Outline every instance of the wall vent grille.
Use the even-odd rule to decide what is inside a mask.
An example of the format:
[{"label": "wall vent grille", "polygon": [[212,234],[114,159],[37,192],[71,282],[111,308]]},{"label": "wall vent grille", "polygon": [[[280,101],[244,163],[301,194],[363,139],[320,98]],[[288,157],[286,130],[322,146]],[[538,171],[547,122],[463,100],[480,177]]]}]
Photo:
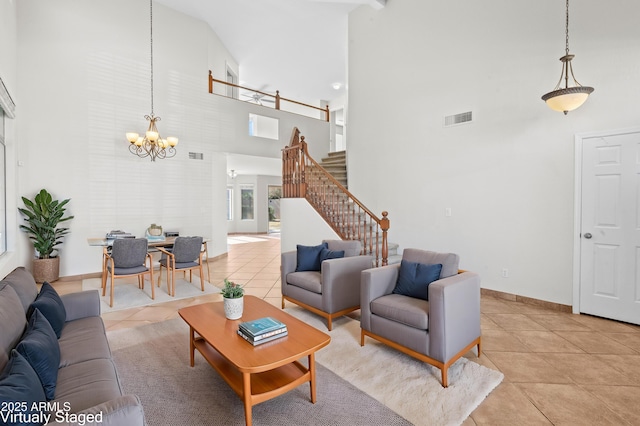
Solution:
[{"label": "wall vent grille", "polygon": [[189,152],[189,159],[192,159],[203,160],[203,153]]},{"label": "wall vent grille", "polygon": [[445,127],[453,126],[473,122],[473,112],[471,111],[461,113],[444,117],[444,123]]}]

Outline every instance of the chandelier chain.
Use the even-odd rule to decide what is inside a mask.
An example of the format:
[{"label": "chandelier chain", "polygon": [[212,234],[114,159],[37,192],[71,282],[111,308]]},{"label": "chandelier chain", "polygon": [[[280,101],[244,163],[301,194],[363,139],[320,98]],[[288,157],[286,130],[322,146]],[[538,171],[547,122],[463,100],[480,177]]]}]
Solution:
[{"label": "chandelier chain", "polygon": [[569,52],[569,0],[566,0],[566,28],[565,32],[566,40],[566,53],[568,56]]},{"label": "chandelier chain", "polygon": [[151,93],[151,115],[154,116],[154,86],[153,63],[153,6],[153,0],[150,0],[150,77],[151,77],[150,81]]}]

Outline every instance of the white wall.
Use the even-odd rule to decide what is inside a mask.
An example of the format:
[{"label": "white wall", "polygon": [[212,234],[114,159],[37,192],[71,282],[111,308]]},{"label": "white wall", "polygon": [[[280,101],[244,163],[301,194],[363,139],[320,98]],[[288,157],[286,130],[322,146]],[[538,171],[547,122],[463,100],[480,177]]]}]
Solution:
[{"label": "white wall", "polygon": [[320,244],[322,240],[341,239],[333,230],[305,199],[295,198],[283,198],[280,203],[281,207],[281,251],[284,252],[295,250],[297,244],[312,246]]},{"label": "white wall", "polygon": [[[67,276],[100,271],[100,249],[87,246],[86,238],[104,235],[110,229],[121,228],[140,236],[152,222],[185,235],[201,235],[211,239],[209,250],[211,258],[226,252],[226,152],[279,158],[283,143],[276,141],[269,143],[249,139],[246,120],[238,114],[248,104],[208,94],[208,69],[223,76],[227,63],[236,70],[238,65],[210,28],[201,21],[176,12],[160,4],[154,3],[154,113],[163,118],[158,124],[161,135],[180,137],[177,157],[153,162],[130,155],[124,134],[128,131],[144,132],[148,123],[142,117],[150,111],[148,2],[140,0],[96,0],[87,2],[32,0],[18,3],[17,72],[16,104],[20,110],[16,120],[17,159],[20,163],[18,195],[31,196],[44,186],[58,198],[71,198],[68,211],[76,217],[69,224],[72,231],[61,247],[61,276]],[[29,265],[32,252],[26,236],[20,233],[20,264]],[[299,126],[294,114],[281,113],[281,123],[290,128],[280,132],[288,143],[293,120]],[[204,160],[189,160],[189,152],[203,153]]]},{"label": "white wall", "polygon": [[[574,70],[579,81],[596,89],[584,106],[566,116],[548,109],[539,97],[554,88],[562,67],[558,58],[564,54],[564,4],[555,0],[516,2],[504,0],[430,2],[409,0],[390,2],[379,12],[362,6],[349,16],[349,88],[348,161],[350,190],[376,213],[388,210],[391,223],[388,240],[399,243],[402,248],[413,247],[460,253],[461,267],[481,273],[483,287],[569,305],[572,301],[574,133],[638,126],[637,100],[640,96],[638,47],[640,43],[640,3],[630,0],[609,3],[591,0],[571,3],[570,48],[575,55]],[[474,111],[474,124],[443,128],[443,116],[468,111]],[[501,278],[502,268],[509,269],[509,278]],[[452,217],[445,217],[445,208],[452,208]]]}]

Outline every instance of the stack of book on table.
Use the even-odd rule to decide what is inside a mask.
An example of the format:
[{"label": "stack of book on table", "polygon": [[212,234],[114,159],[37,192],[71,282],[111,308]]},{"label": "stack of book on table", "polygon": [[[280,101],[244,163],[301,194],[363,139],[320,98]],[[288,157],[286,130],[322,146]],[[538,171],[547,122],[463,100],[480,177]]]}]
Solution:
[{"label": "stack of book on table", "polygon": [[239,324],[238,334],[254,346],[264,343],[286,336],[288,333],[287,328],[285,324],[271,317],[266,317]]}]

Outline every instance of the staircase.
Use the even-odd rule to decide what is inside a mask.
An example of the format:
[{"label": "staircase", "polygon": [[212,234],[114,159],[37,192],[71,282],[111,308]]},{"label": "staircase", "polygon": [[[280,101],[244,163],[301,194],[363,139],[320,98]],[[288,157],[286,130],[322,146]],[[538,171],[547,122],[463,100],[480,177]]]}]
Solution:
[{"label": "staircase", "polygon": [[346,151],[336,151],[328,154],[328,157],[322,158],[320,165],[323,168],[337,180],[340,184],[346,188],[348,188],[347,172],[346,159]]},{"label": "staircase", "polygon": [[[382,266],[392,263],[398,263],[401,258],[397,253],[398,245],[387,242],[387,232],[389,228],[389,220],[386,211],[382,212],[382,218],[377,217],[349,192],[343,184],[320,164],[309,156],[306,143],[303,136],[299,136],[299,131],[294,128],[291,145],[283,149],[283,198],[305,198],[343,240],[357,240],[362,243],[363,253],[374,256],[373,266]],[[344,153],[337,153],[324,159],[322,163],[327,164],[346,182],[346,168],[344,164]],[[337,166],[341,162],[344,166]]]}]

